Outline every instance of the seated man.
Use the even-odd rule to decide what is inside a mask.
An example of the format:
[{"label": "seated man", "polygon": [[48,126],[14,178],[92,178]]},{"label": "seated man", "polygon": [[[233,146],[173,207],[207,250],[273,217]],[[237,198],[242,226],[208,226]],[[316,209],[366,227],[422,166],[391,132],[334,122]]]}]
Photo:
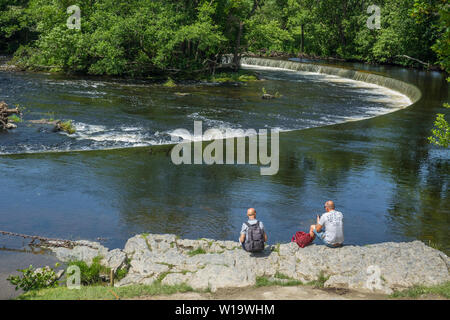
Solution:
[{"label": "seated man", "polygon": [[268,239],[267,235],[264,230],[264,226],[262,222],[256,220],[256,211],[254,208],[250,208],[247,210],[248,222],[243,223],[241,230],[241,234],[239,240],[244,250],[250,252],[256,252],[264,250],[264,244]]},{"label": "seated man", "polygon": [[310,235],[313,241],[316,235],[326,246],[334,248],[342,246],[344,241],[343,220],[343,214],[340,212],[335,210],[335,205],[333,201],[327,201],[325,204],[325,208],[326,212],[321,217],[317,216],[317,224],[310,227]]}]

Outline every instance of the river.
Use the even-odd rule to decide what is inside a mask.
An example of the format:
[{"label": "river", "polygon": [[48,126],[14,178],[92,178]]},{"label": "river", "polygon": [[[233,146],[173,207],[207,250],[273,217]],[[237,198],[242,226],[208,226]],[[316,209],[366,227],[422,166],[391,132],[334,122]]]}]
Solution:
[{"label": "river", "polygon": [[[309,229],[326,200],[332,199],[345,217],[345,243],[361,245],[389,241],[407,241],[417,239],[432,243],[448,253],[450,246],[450,211],[449,198],[450,150],[431,146],[427,140],[437,112],[445,113],[442,103],[448,101],[448,86],[442,73],[387,66],[375,66],[345,63],[344,67],[393,78],[415,86],[422,92],[415,98],[380,85],[314,72],[285,70],[276,62],[257,66],[254,62],[243,67],[257,71],[264,80],[237,85],[229,84],[186,83],[170,88],[143,81],[71,77],[36,73],[0,72],[0,100],[25,107],[24,121],[15,130],[0,134],[0,202],[0,230],[70,239],[106,239],[104,245],[111,248],[122,247],[127,239],[137,233],[173,233],[186,238],[208,238],[236,240],[248,207],[255,207],[266,228],[270,243],[287,242],[296,231]],[[280,169],[275,176],[261,176],[258,165],[174,165],[170,158],[171,138],[181,127],[193,132],[194,121],[202,121],[204,129],[275,129],[280,132]],[[27,254],[9,251],[24,248],[24,242],[1,236],[0,260],[12,262],[0,264],[4,273],[13,267],[29,265]],[[72,119],[77,130],[73,136],[52,132],[50,127],[26,122],[43,118]],[[272,100],[261,100],[262,88],[270,93],[278,92],[282,97]],[[181,97],[176,92],[190,93]]]}]

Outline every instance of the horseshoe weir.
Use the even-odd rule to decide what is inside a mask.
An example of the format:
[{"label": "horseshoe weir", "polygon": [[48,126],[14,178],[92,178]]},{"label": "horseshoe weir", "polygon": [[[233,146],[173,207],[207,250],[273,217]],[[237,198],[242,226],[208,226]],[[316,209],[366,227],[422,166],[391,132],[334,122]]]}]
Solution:
[{"label": "horseshoe weir", "polygon": [[[330,261],[311,260],[302,266],[330,265],[351,258],[353,250],[360,257],[373,250],[387,257],[392,265],[397,260],[405,262],[401,272],[409,272],[406,282],[402,284],[400,272],[392,279],[386,279],[391,289],[419,282],[436,283],[449,275],[434,276],[445,268],[439,252],[423,244],[431,245],[447,255],[450,247],[448,212],[450,157],[448,151],[431,146],[427,141],[436,113],[443,112],[442,103],[448,100],[448,88],[443,74],[395,67],[355,64],[325,65],[244,57],[243,68],[255,70],[263,80],[240,85],[226,84],[183,83],[172,89],[146,82],[0,71],[0,100],[26,107],[27,111],[17,129],[0,134],[0,168],[2,175],[0,194],[3,209],[0,218],[1,229],[53,238],[96,240],[97,236],[106,239],[104,246],[111,249],[124,248],[128,240],[138,234],[175,234],[182,239],[213,239],[218,242],[236,241],[248,207],[255,207],[268,232],[270,245],[285,252],[296,251],[279,258],[277,266],[287,265],[280,273],[287,273],[289,266],[288,255],[307,261],[307,256],[315,257],[314,250],[328,250],[318,246],[300,250],[287,243],[296,231],[306,231],[322,211],[323,202],[332,198],[345,217],[345,238],[347,246],[330,255]],[[235,129],[258,128],[277,128],[280,132],[280,170],[276,176],[261,177],[258,165],[194,165],[176,166],[170,161],[171,137],[177,128],[192,128],[194,120],[203,122],[204,128]],[[37,266],[50,260],[47,254],[38,256],[23,252],[23,242],[3,236],[0,246],[9,249],[0,251],[0,273],[7,276],[32,258]],[[371,262],[369,258],[355,270],[343,264],[336,273],[330,273],[329,284],[347,283],[351,287],[363,286]],[[43,118],[72,119],[77,131],[74,135],[51,132],[51,128],[26,122]],[[437,263],[428,274],[419,262],[412,261],[410,255],[416,249]],[[270,93],[278,92],[282,97],[272,100],[260,99],[263,89]],[[275,250],[261,259],[276,259]],[[224,253],[241,257],[244,252]],[[374,260],[382,269],[389,266]],[[183,258],[183,248],[176,254]]]}]

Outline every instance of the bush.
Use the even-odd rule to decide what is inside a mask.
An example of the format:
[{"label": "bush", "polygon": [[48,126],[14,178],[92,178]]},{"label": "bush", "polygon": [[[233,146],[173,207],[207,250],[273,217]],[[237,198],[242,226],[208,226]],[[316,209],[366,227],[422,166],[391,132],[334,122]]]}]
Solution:
[{"label": "bush", "polygon": [[74,134],[76,131],[75,127],[73,125],[71,120],[67,120],[69,121],[61,122],[59,125],[61,129],[62,130],[66,132],[70,135],[70,134]]},{"label": "bush", "polygon": [[88,266],[86,262],[82,261],[72,261],[68,263],[68,267],[74,265],[80,267],[80,274],[81,278],[80,281],[82,285],[89,285],[98,284],[102,282],[102,275],[110,275],[110,268],[103,267],[100,263],[101,257],[97,257],[93,259],[92,265]]},{"label": "bush", "polygon": [[19,123],[23,121],[21,118],[16,115],[12,115],[8,117],[9,120],[16,123]]},{"label": "bush", "polygon": [[163,85],[164,87],[173,88],[171,87],[176,87],[176,84],[173,79],[169,78],[168,79]]},{"label": "bush", "polygon": [[25,269],[16,270],[22,273],[22,276],[9,276],[7,279],[11,284],[16,286],[15,288],[16,290],[21,289],[26,292],[32,290],[36,290],[55,287],[58,285],[57,276],[54,270],[47,266],[43,268],[34,269],[32,265]]}]

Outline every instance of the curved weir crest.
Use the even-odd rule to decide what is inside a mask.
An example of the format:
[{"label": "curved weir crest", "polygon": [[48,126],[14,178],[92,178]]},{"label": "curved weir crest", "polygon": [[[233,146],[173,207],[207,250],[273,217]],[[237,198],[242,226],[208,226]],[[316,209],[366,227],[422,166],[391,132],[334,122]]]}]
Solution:
[{"label": "curved weir crest", "polygon": [[335,67],[316,64],[304,63],[285,60],[278,60],[261,58],[247,57],[241,57],[241,65],[245,67],[245,65],[252,66],[275,68],[290,70],[324,74],[369,83],[397,91],[407,96],[413,104],[421,99],[422,94],[420,90],[415,86],[406,82],[381,75],[376,74],[366,71],[362,71],[341,67]]},{"label": "curved weir crest", "polygon": [[[293,131],[339,124],[351,121],[359,121],[394,112],[412,105],[420,99],[422,94],[416,86],[403,81],[365,71],[360,71],[347,68],[272,59],[242,57],[240,67],[262,70],[269,70],[268,80],[278,80],[276,76],[291,83],[286,95],[288,99],[277,99],[269,103],[252,100],[246,101],[259,85],[240,87],[237,91],[237,99],[245,104],[236,108],[230,106],[227,100],[220,98],[223,93],[228,100],[227,91],[230,89],[207,90],[208,94],[217,105],[211,106],[199,100],[193,100],[182,106],[173,104],[169,99],[159,101],[162,115],[171,111],[175,118],[169,126],[161,127],[157,117],[152,125],[142,123],[138,126],[128,127],[122,122],[104,123],[101,118],[95,125],[85,123],[96,120],[89,114],[83,119],[73,120],[77,131],[75,135],[68,137],[65,133],[55,136],[45,136],[30,147],[21,140],[6,142],[6,148],[0,145],[0,155],[7,155],[72,152],[123,149],[173,144],[171,137],[181,137],[176,128],[190,128],[192,120],[203,121],[207,126],[219,127],[220,131],[236,132],[228,138],[241,136],[240,132],[250,128],[259,129],[263,126],[282,132]],[[354,97],[350,100],[328,101],[329,97],[319,91],[322,87],[315,87],[317,95],[308,101],[304,101],[305,106],[298,103],[298,97],[303,97],[302,93],[297,93],[297,81],[313,84],[315,81],[339,86],[328,86],[324,90],[334,89],[331,95],[336,94],[345,98],[350,92]],[[78,92],[78,81],[71,81],[66,91],[57,91],[56,95]],[[117,92],[109,91],[106,83],[99,99],[94,106],[101,105],[102,97],[112,93],[113,98]],[[21,136],[28,140],[30,134],[22,131]],[[47,82],[51,89],[60,82]],[[145,101],[146,95],[133,96],[133,99],[141,98]],[[134,117],[132,121],[143,121],[143,117]],[[55,140],[57,136],[66,136],[59,141]],[[276,70],[281,71],[281,76],[276,74]],[[174,109],[183,111],[174,114]],[[273,120],[267,124],[267,117]],[[315,102],[319,99],[319,108]],[[72,96],[77,99],[80,94]],[[291,73],[296,75],[293,79]]]}]

